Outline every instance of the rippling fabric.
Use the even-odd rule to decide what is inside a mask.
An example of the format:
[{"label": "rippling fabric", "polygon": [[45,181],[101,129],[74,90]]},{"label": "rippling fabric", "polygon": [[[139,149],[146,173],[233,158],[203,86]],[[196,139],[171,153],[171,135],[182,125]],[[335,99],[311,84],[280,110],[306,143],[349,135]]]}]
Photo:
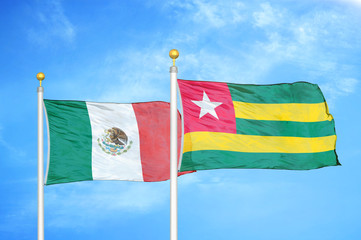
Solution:
[{"label": "rippling fabric", "polygon": [[216,82],[178,80],[183,112],[184,137],[181,170],[198,170],[228,168],[253,168],[276,169],[305,170],[331,166],[340,165],[335,151],[336,139],[334,120],[328,109],[327,104],[321,91],[317,85],[305,82],[300,82],[288,84],[262,85],[253,85]]},{"label": "rippling fabric", "polygon": [[[118,180],[151,182],[168,180],[170,176],[170,104],[165,102],[152,102],[127,104],[72,101],[44,100],[49,128],[49,151],[48,168],[46,180],[46,185],[89,180]],[[178,115],[178,149],[180,149],[181,141],[181,132],[180,115]],[[190,172],[179,172],[180,175]]]}]

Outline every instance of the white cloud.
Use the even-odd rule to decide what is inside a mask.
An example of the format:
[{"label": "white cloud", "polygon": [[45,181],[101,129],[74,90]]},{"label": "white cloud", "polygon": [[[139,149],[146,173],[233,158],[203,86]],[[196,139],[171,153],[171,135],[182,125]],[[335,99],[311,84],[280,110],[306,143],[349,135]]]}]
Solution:
[{"label": "white cloud", "polygon": [[321,86],[322,89],[327,92],[331,94],[329,95],[339,95],[346,96],[355,92],[357,86],[359,82],[357,79],[351,78],[343,78],[337,80],[328,82],[322,85]]},{"label": "white cloud", "polygon": [[[132,102],[158,100],[169,100],[169,91],[164,91],[169,84],[169,69],[165,66],[171,66],[171,60],[168,55],[168,50],[155,47],[154,48],[137,50],[133,49],[115,51],[109,54],[105,58],[105,64],[102,68],[98,69],[98,73],[104,79],[99,79],[99,82],[104,90],[101,95],[96,99],[99,101]],[[143,53],[147,51],[147,55]]]},{"label": "white cloud", "polygon": [[217,1],[195,0],[188,0],[184,1],[178,0],[169,1],[163,6],[167,9],[179,8],[188,12],[187,15],[189,15],[193,22],[206,26],[206,27],[219,28],[223,27],[229,24],[237,24],[244,21],[244,4],[240,1],[234,1],[230,0],[224,1]]},{"label": "white cloud", "polygon": [[230,23],[232,24],[241,22],[244,19],[240,13],[243,9],[243,4],[240,2],[229,2],[229,5],[222,2],[222,5],[219,4],[219,2],[214,2],[212,3],[200,0],[196,0],[193,2],[197,10],[194,16],[194,21],[203,22],[209,23],[210,25],[218,28]]},{"label": "white cloud", "polygon": [[355,92],[360,81],[354,78],[341,78],[339,79],[335,79],[331,81],[329,81],[320,85],[320,87],[326,97],[327,102],[330,107],[333,108],[335,107],[335,103],[337,99],[337,98],[350,95],[351,94]]},{"label": "white cloud", "polygon": [[[201,214],[206,211],[207,217],[202,219],[207,225],[211,227],[219,225],[219,219],[228,224],[237,225],[234,221],[243,221],[244,219],[253,220],[271,216],[281,209],[284,210],[291,207],[286,200],[276,203],[278,197],[273,197],[275,190],[278,195],[288,192],[296,186],[292,182],[276,181],[271,183],[267,182],[258,181],[254,179],[248,181],[244,179],[240,181],[240,170],[226,170],[210,170],[198,172],[196,181],[192,182],[192,187],[182,186],[182,181],[180,184],[180,192],[182,196],[184,195],[193,196],[189,199],[181,198],[179,204],[187,206],[187,211],[193,212],[193,206]],[[242,218],[236,217],[241,212]],[[223,202],[228,204],[217,204]],[[212,196],[210,200],[209,196]]]},{"label": "white cloud", "polygon": [[[251,66],[260,66],[253,77],[262,76],[274,68],[282,64],[292,64],[302,70],[302,75],[307,77],[305,81],[327,82],[342,78],[343,84],[347,84],[350,88],[345,86],[341,89],[339,94],[333,95],[335,99],[348,93],[352,93],[351,89],[355,86],[357,81],[344,79],[344,75],[350,75],[357,70],[351,65],[347,65],[343,58],[347,51],[360,50],[361,36],[355,25],[357,21],[354,15],[332,8],[325,10],[313,9],[302,15],[297,15],[288,10],[272,6],[268,2],[260,5],[263,10],[254,12],[255,25],[261,29],[266,36],[266,40],[258,41],[250,49],[248,58],[257,64],[251,64],[248,69],[257,69]],[[335,84],[336,88],[341,88],[340,84]],[[339,54],[340,51],[344,51],[344,54]]]},{"label": "white cloud", "polygon": [[[307,79],[299,79],[306,81],[317,81],[322,84],[323,79],[338,78],[342,79],[346,72],[351,72],[339,58],[340,54],[332,52],[336,47],[340,49],[352,49],[361,38],[354,23],[354,18],[341,11],[332,8],[325,10],[312,9],[300,15],[285,8],[279,7],[267,2],[257,5],[229,0],[225,2],[221,1],[189,0],[184,1],[174,0],[159,4],[167,10],[172,10],[171,14],[177,13],[180,20],[175,22],[176,35],[171,31],[169,35],[156,36],[148,42],[150,47],[138,49],[117,49],[107,54],[102,61],[97,60],[87,80],[98,77],[97,81],[93,81],[100,94],[88,100],[120,102],[126,102],[160,100],[169,100],[169,79],[168,68],[171,64],[166,46],[179,47],[180,57],[177,61],[179,68],[178,78],[245,83],[269,83],[270,79],[274,82],[274,77],[267,75],[274,69],[283,65],[291,64],[300,70]],[[256,41],[242,45],[243,34],[247,28],[257,32]],[[230,40],[223,36],[223,32],[234,38]],[[68,84],[72,90],[74,82],[69,80]],[[228,32],[228,25],[232,25],[232,33]],[[213,41],[208,46],[207,41]],[[99,62],[104,64],[99,67]],[[94,88],[93,84],[88,87]]]},{"label": "white cloud", "polygon": [[[44,202],[45,228],[65,228],[78,229],[96,228],[111,219],[115,219],[120,220],[136,218],[140,215],[146,215],[163,208],[169,204],[169,182],[156,182],[150,183],[138,182],[104,181],[91,181],[87,182],[82,182],[44,186]],[[37,202],[35,196],[25,196],[23,193],[23,197],[18,198],[12,202],[10,209],[0,214],[0,232],[20,232],[34,225],[36,221]],[[23,181],[36,185],[36,179],[27,179]],[[12,181],[7,184],[19,183],[16,181]]]},{"label": "white cloud", "polygon": [[3,134],[3,129],[0,125],[0,147],[2,146],[4,148],[9,152],[8,156],[17,157],[24,157],[26,155],[25,151],[24,151],[17,147],[12,146],[11,144],[4,139]]},{"label": "white cloud", "polygon": [[283,18],[283,16],[281,12],[275,8],[271,7],[271,5],[267,2],[268,3],[263,3],[260,5],[262,9],[262,11],[258,11],[253,13],[254,21],[255,19],[254,25],[258,27],[263,27],[271,25],[275,26],[276,25],[280,25]]},{"label": "white cloud", "polygon": [[[258,32],[264,36],[260,38],[245,48],[238,47],[237,43],[225,41],[224,45],[210,49],[200,43],[208,36],[212,36],[213,30],[197,32],[192,35],[192,41],[186,41],[187,45],[191,46],[188,52],[181,56],[181,67],[180,76],[188,76],[192,79],[196,79],[248,83],[268,83],[268,73],[282,64],[292,64],[301,70],[306,79],[298,79],[305,81],[315,81],[319,82],[326,81],[335,77],[340,78],[347,73],[351,72],[337,53],[333,54],[335,47],[346,50],[353,48],[360,38],[360,34],[355,32],[354,17],[336,9],[331,8],[327,10],[312,9],[304,14],[298,15],[284,8],[276,7],[267,2],[256,8],[250,4],[242,6],[242,11],[250,12],[253,18],[236,25],[240,31],[248,26],[256,26]],[[198,1],[187,1],[183,8],[188,8]],[[221,3],[217,7],[222,8]],[[188,17],[188,11],[184,18]],[[229,43],[230,47],[224,47]],[[291,82],[293,76],[289,76]],[[221,58],[219,51],[223,54]],[[189,32],[194,28],[190,27]]]},{"label": "white cloud", "polygon": [[313,32],[313,28],[309,26],[305,25],[307,26],[302,25],[304,26],[298,26],[293,29],[293,32],[298,43],[302,45],[311,44],[312,44],[312,42],[316,40],[314,35]]},{"label": "white cloud", "polygon": [[351,4],[358,7],[361,7],[361,0],[332,0],[330,1],[335,1],[348,4]]},{"label": "white cloud", "polygon": [[169,68],[172,64],[172,60],[168,56],[169,49],[163,47],[153,46],[148,48],[141,48],[135,49],[130,47],[125,49],[123,48],[113,49],[109,52],[99,56],[85,68],[79,68],[79,72],[75,73],[77,75],[66,75],[60,80],[63,84],[59,85],[56,80],[48,83],[48,89],[55,89],[57,90],[47,94],[55,96],[61,92],[61,97],[67,99],[74,99],[74,95],[79,100],[103,102],[113,102],[126,103],[152,101],[169,101]]},{"label": "white cloud", "polygon": [[67,228],[72,228],[87,227],[91,226],[95,227],[99,222],[116,217],[119,218],[123,215],[127,215],[127,218],[134,217],[140,214],[145,214],[161,207],[167,202],[169,191],[169,186],[166,182],[152,183],[124,182],[98,181],[100,182],[88,182],[72,183],[64,185],[57,185],[45,187],[45,209],[47,217],[47,224],[52,227]]},{"label": "white cloud", "polygon": [[54,39],[60,39],[68,43],[70,43],[74,41],[76,35],[76,31],[74,26],[65,14],[60,0],[53,0],[42,2],[38,4],[38,9],[35,10],[36,19],[38,20],[38,24],[34,27],[30,28],[28,32],[28,38],[32,41],[39,44],[44,45],[48,45]]},{"label": "white cloud", "polygon": [[[10,209],[7,209],[6,213],[2,212],[0,216],[1,216],[0,225],[0,233],[4,232],[12,233],[10,234],[15,234],[19,232],[23,229],[26,229],[31,228],[34,226],[31,222],[31,220],[37,221],[36,220],[36,218],[32,216],[36,216],[36,212],[37,206],[36,202],[29,200],[32,197],[28,197],[25,201],[21,200],[22,205],[17,206],[16,210],[15,210],[11,212],[7,211]],[[23,232],[23,236],[22,237],[27,235],[27,234]],[[9,208],[12,209],[14,208]]]},{"label": "white cloud", "polygon": [[197,173],[196,171],[195,173],[187,174],[182,176],[178,178],[178,187],[181,188],[185,188],[185,189],[196,184],[200,183],[202,180]]},{"label": "white cloud", "polygon": [[[250,83],[257,83],[259,75],[264,73],[263,69],[268,64],[262,61],[266,58],[257,58],[251,55],[247,56],[242,56],[242,52],[238,52],[240,56],[248,59],[245,61],[238,61],[232,56],[224,56],[220,57],[217,53],[205,49],[201,49],[197,52],[187,53],[182,56],[182,62],[180,62],[180,72],[178,77],[193,80],[201,80],[214,81],[227,82]],[[234,53],[240,51],[235,49]]]},{"label": "white cloud", "polygon": [[358,81],[357,79],[351,78],[345,78],[338,82],[338,88],[345,94],[349,94],[355,92],[356,86],[357,88]]}]

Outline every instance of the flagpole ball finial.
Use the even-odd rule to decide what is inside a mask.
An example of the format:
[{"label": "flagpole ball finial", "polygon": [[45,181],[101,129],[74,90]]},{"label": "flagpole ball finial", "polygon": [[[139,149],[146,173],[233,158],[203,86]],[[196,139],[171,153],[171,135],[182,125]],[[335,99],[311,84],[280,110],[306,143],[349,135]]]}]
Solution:
[{"label": "flagpole ball finial", "polygon": [[40,82],[40,87],[42,82],[45,78],[45,74],[41,72],[39,72],[36,76],[36,77]]},{"label": "flagpole ball finial", "polygon": [[178,50],[174,49],[172,49],[171,51],[170,49],[169,55],[171,59],[172,57],[173,61],[173,66],[175,66],[175,59],[177,59],[179,55],[179,54]]}]

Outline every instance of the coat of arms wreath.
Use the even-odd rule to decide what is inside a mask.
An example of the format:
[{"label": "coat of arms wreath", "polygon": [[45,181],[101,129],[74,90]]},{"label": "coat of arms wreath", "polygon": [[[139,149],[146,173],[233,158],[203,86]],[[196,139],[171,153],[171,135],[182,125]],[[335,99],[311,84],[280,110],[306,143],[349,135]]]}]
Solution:
[{"label": "coat of arms wreath", "polygon": [[101,138],[98,138],[97,140],[100,147],[104,152],[113,156],[121,155],[121,154],[125,153],[130,149],[133,142],[132,141],[128,141],[128,137],[125,133],[125,132],[120,129],[116,127],[112,127],[112,128],[104,130],[104,133]]}]

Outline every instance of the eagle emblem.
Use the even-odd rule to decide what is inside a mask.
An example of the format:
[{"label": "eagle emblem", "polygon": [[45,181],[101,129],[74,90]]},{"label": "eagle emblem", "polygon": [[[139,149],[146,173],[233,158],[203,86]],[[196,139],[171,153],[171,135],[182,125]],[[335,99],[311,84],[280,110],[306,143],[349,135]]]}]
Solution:
[{"label": "eagle emblem", "polygon": [[131,147],[131,145],[133,142],[128,139],[128,137],[124,131],[119,128],[115,127],[112,127],[112,128],[104,130],[104,134],[99,138],[97,139],[99,147],[106,153],[111,155],[114,156],[120,155],[127,152]]}]

